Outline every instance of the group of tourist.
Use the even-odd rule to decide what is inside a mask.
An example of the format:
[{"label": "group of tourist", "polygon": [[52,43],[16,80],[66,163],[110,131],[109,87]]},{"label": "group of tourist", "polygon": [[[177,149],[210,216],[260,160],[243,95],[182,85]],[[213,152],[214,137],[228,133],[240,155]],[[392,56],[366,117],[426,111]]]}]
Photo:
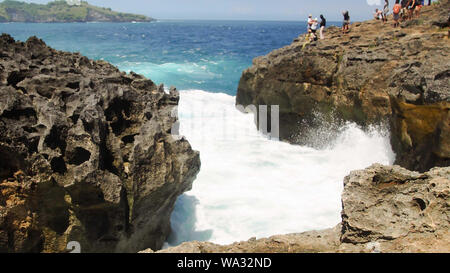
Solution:
[{"label": "group of tourist", "polygon": [[[395,0],[395,3],[393,7],[393,11],[394,27],[399,27],[400,21],[409,20],[420,15],[421,8],[425,5],[425,0]],[[320,15],[320,24],[318,18],[315,18],[310,14],[307,21],[308,36],[310,40],[317,40],[318,38],[317,32],[319,29],[319,35],[320,39],[324,39],[324,30],[326,26],[326,20],[323,15]],[[380,20],[384,23],[388,22],[389,6],[389,0],[385,0],[383,10],[376,9],[374,15],[374,19]],[[342,12],[344,18],[342,26],[342,32],[345,34],[349,32],[350,20],[349,11],[346,10]],[[428,5],[431,5],[432,0],[428,0]]]},{"label": "group of tourist", "polygon": [[[319,35],[320,39],[324,39],[324,33],[323,33],[326,26],[326,20],[324,16],[320,14],[320,22],[319,24],[318,18],[313,19],[311,14],[310,14],[307,21],[308,36],[313,40],[318,40],[317,31],[319,28]],[[343,11],[344,20],[342,29],[343,33],[347,33],[349,31],[350,19],[349,12],[347,11]]]},{"label": "group of tourist", "polygon": [[311,13],[308,18],[307,25],[308,23],[307,29],[308,27],[308,33],[311,39],[316,40],[318,39],[317,35],[317,31],[319,28],[320,39],[324,39],[324,35],[323,32],[326,26],[326,20],[323,15],[319,15],[321,20],[319,24],[318,18],[313,19]]},{"label": "group of tourist", "polygon": [[[393,13],[394,27],[398,27],[401,21],[409,20],[419,16],[422,8],[425,4],[425,0],[396,0],[393,9]],[[374,15],[374,19],[380,20],[384,23],[388,21],[387,16],[389,12],[389,1],[385,0],[385,2],[383,10],[376,9]],[[431,5],[431,0],[429,0],[427,5]]]},{"label": "group of tourist", "polygon": [[387,16],[389,12],[389,1],[387,0],[385,0],[385,4],[384,5],[383,10],[379,10],[378,7],[375,11],[375,13],[374,15],[375,19],[380,20],[383,22],[387,22]]}]

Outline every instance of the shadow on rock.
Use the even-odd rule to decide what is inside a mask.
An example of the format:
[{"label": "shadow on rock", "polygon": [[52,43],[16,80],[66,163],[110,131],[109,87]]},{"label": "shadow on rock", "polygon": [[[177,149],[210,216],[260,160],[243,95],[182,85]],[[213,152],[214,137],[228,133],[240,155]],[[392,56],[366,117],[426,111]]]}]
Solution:
[{"label": "shadow on rock", "polygon": [[204,230],[200,231],[196,230],[196,224],[197,220],[196,213],[196,207],[199,201],[195,196],[191,196],[184,194],[179,197],[175,205],[175,208],[172,214],[171,218],[171,222],[172,232],[168,240],[168,244],[171,246],[176,246],[184,242],[191,241],[207,241],[211,239],[214,230]]}]

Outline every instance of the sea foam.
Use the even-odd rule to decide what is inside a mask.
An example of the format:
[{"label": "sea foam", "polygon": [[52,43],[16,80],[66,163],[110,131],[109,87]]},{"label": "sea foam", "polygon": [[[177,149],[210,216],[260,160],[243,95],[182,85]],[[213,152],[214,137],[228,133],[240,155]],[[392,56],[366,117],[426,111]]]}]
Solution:
[{"label": "sea foam", "polygon": [[178,199],[172,218],[172,233],[166,246],[179,244],[185,241],[198,240],[226,244],[251,238],[329,228],[334,226],[340,222],[341,198],[343,187],[343,179],[350,171],[367,167],[374,163],[391,164],[395,157],[390,146],[389,139],[381,129],[375,128],[366,132],[354,124],[347,124],[340,134],[328,148],[320,150],[269,140],[255,129],[253,115],[240,113],[235,106],[235,97],[225,94],[204,92],[199,90],[181,91],[181,98],[179,106],[180,131],[201,154],[202,168],[191,190]]}]

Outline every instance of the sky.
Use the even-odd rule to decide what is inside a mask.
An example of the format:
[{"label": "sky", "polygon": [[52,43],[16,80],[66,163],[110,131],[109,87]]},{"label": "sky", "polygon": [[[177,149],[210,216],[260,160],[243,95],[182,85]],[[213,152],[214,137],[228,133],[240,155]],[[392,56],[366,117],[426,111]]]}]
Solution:
[{"label": "sky", "polygon": [[[341,12],[346,9],[349,10],[352,21],[358,21],[370,19],[375,8],[380,8],[383,0],[124,0],[87,0],[91,4],[104,7],[109,7],[117,11],[136,13],[150,16],[157,19],[194,19],[209,20],[213,19],[222,20],[273,20],[304,21],[310,13],[316,18],[322,13],[329,21],[341,21],[342,17]],[[38,3],[46,3],[50,0],[22,0],[22,1]],[[391,6],[396,1],[390,0]]]}]

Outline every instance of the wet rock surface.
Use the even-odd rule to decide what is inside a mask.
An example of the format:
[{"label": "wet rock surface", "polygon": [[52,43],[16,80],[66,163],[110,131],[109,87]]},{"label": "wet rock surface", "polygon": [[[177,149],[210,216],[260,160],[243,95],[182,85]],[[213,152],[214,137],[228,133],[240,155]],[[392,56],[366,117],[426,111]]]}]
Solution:
[{"label": "wet rock surface", "polygon": [[420,18],[403,23],[401,28],[393,28],[390,21],[385,25],[375,20],[353,23],[349,34],[343,35],[338,27],[330,27],[326,29],[326,39],[308,42],[303,34],[290,45],[274,51],[267,55],[254,59],[253,66],[243,72],[238,89],[236,104],[241,105],[280,105],[280,139],[297,144],[317,145],[311,136],[318,128],[333,127],[329,125],[351,121],[365,127],[373,124],[386,123],[391,125],[392,146],[398,157],[396,163],[412,170],[426,171],[435,166],[448,166],[450,162],[449,140],[450,74],[450,52],[448,16],[450,1],[444,0],[439,4],[424,7]]},{"label": "wet rock surface", "polygon": [[76,53],[60,52],[46,46],[44,42],[34,37],[25,42],[17,42],[7,35],[1,35],[0,40],[0,252],[64,252],[69,241],[79,241],[83,252],[133,252],[149,247],[159,250],[170,232],[170,216],[177,196],[190,189],[200,167],[199,153],[194,151],[186,140],[173,138],[170,131],[177,120],[175,109],[180,98],[176,90],[166,93],[161,86],[156,86],[152,81],[134,73],[128,74],[103,61],[94,61]]},{"label": "wet rock surface", "polygon": [[[440,168],[434,168],[426,173],[413,172],[397,166],[385,166],[376,164],[366,169],[354,171],[344,179],[344,191],[342,197],[342,222],[334,228],[321,231],[314,231],[297,234],[280,235],[258,240],[254,239],[225,246],[201,242],[189,242],[176,247],[167,249],[159,252],[166,253],[293,253],[314,252],[421,252],[446,253],[450,252],[450,167]],[[153,253],[150,249],[142,253]]]}]

